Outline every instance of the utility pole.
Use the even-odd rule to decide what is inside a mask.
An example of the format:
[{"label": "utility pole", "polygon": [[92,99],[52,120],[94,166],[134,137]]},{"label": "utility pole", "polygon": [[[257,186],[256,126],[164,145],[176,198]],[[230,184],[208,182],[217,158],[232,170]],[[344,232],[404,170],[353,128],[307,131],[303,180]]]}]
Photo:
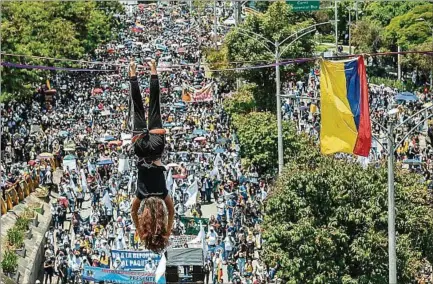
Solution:
[{"label": "utility pole", "polygon": [[355,3],[355,16],[356,18],[355,19],[357,23],[358,21],[358,0],[356,0]]},{"label": "utility pole", "polygon": [[402,47],[398,46],[398,50],[397,51],[399,52],[397,56],[398,64],[398,79],[400,82],[402,78],[401,69],[401,56],[400,51],[401,53],[401,48]]},{"label": "utility pole", "polygon": [[338,4],[337,0],[335,0],[335,42],[336,54],[338,54]]},{"label": "utility pole", "polygon": [[276,79],[276,89],[277,111],[277,117],[278,139],[278,173],[281,174],[283,170],[284,164],[283,142],[282,133],[282,116],[280,90],[281,85],[280,78],[280,68],[279,63],[280,59],[279,48],[279,43],[277,40],[275,43],[275,47]]},{"label": "utility pole", "polygon": [[396,245],[395,222],[395,208],[394,185],[394,130],[393,119],[391,116],[391,121],[389,121],[388,132],[388,242],[389,264],[389,284],[397,284],[397,278],[396,255]]},{"label": "utility pole", "polygon": [[216,6],[217,0],[214,0],[214,26],[213,30],[214,34],[214,38],[215,48],[217,45],[217,15]]},{"label": "utility pole", "polygon": [[236,26],[240,25],[241,23],[241,14],[242,10],[241,3],[240,1],[235,1],[235,16]]},{"label": "utility pole", "polygon": [[349,55],[353,54],[352,53],[351,38],[351,14],[352,8],[350,7],[348,8],[349,12],[349,20],[348,24],[349,28],[348,35],[349,33]]}]

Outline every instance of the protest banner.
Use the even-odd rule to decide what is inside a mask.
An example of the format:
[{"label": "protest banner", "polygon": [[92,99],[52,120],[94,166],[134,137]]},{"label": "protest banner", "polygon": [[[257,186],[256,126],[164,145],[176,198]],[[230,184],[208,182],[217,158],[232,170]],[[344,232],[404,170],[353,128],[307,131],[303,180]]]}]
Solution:
[{"label": "protest banner", "polygon": [[191,87],[184,87],[182,94],[182,100],[185,102],[208,102],[213,100],[213,91],[214,91],[212,82],[201,89],[197,90]]},{"label": "protest banner", "polygon": [[128,283],[135,284],[160,283],[165,283],[165,277],[160,277],[157,281],[154,272],[150,273],[138,271],[113,270],[97,267],[85,266],[82,275],[82,280],[89,281],[93,281],[96,283],[103,281],[106,283]]},{"label": "protest banner", "polygon": [[206,232],[208,229],[209,218],[205,218],[187,217],[181,217],[180,220],[183,224],[185,228],[185,235],[196,235],[199,233],[200,229],[200,220]]},{"label": "protest banner", "polygon": [[151,251],[140,251],[118,250],[111,250],[111,256],[113,260],[120,258],[121,262],[121,267],[125,270],[141,270],[141,271],[145,270],[146,264],[148,264],[148,260],[151,259],[151,267],[154,267],[156,269],[161,258],[161,256]]},{"label": "protest banner", "polygon": [[198,236],[195,235],[182,235],[178,236],[173,236],[170,240],[169,247],[174,248],[183,248],[186,243],[193,240]]}]

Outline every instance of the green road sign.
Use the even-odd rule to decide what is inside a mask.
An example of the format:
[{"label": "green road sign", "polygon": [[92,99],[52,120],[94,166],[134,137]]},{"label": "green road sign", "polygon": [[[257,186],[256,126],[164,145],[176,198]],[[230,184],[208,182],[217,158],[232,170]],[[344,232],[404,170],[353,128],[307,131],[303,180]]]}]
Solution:
[{"label": "green road sign", "polygon": [[294,12],[299,12],[312,11],[319,10],[320,8],[320,1],[302,1],[288,0],[285,2],[289,5],[291,5]]}]

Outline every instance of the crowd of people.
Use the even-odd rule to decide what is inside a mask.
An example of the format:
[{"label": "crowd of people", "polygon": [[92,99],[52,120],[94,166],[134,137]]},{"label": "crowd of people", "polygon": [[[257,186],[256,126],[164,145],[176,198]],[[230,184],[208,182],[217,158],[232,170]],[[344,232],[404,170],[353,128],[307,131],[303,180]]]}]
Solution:
[{"label": "crowd of people", "polygon": [[[187,240],[197,236],[185,236],[187,224],[180,222],[185,215],[205,218],[207,254],[203,267],[206,275],[206,283],[220,283],[225,277],[232,281],[245,280],[256,283],[267,280],[269,276],[257,253],[261,246],[262,203],[268,190],[266,181],[260,179],[255,168],[245,169],[241,167],[236,135],[230,125],[229,118],[220,105],[218,86],[204,75],[205,71],[200,64],[202,47],[212,43],[207,26],[201,26],[181,7],[169,9],[159,8],[152,4],[136,6],[122,17],[127,24],[123,30],[118,30],[118,39],[98,48],[91,60],[102,63],[89,66],[94,72],[60,73],[48,83],[40,87],[31,102],[8,102],[2,113],[4,156],[3,173],[16,178],[26,171],[40,175],[40,185],[48,187],[56,197],[51,205],[53,223],[46,235],[44,271],[46,283],[56,283],[78,282],[84,265],[118,269],[123,269],[122,259],[111,259],[111,250],[143,250],[130,215],[131,201],[135,195],[137,172],[131,146],[129,86],[126,63],[133,57],[138,65],[140,87],[146,106],[149,102],[149,76],[145,66],[149,58],[157,58],[158,64],[163,121],[167,134],[166,155],[162,158],[168,169],[167,186],[175,202],[176,218],[170,246],[188,246]],[[209,95],[197,102],[185,102],[185,90],[209,89]],[[209,204],[216,204],[216,214],[212,215],[202,209]],[[182,272],[186,278],[191,271],[187,265]],[[49,84],[56,88],[55,94],[50,88]],[[223,270],[228,272],[226,276],[220,276]],[[197,190],[195,196],[191,189]]]},{"label": "crowd of people", "polygon": [[[167,167],[167,187],[175,203],[176,216],[170,246],[187,247],[194,236],[187,236],[186,224],[181,219],[187,215],[205,219],[207,254],[203,267],[206,283],[222,283],[224,278],[233,283],[264,283],[274,279],[278,268],[278,263],[264,263],[260,260],[262,209],[268,190],[268,182],[261,178],[254,167],[244,169],[240,163],[238,139],[219,100],[223,95],[215,82],[206,77],[204,67],[200,65],[202,47],[214,43],[208,26],[202,25],[181,6],[169,9],[140,4],[123,15],[124,28],[114,31],[118,35],[117,39],[98,48],[89,58],[98,63],[85,68],[94,68],[92,72],[60,73],[50,80],[57,91],[53,92],[48,84],[40,86],[30,102],[9,102],[2,110],[2,170],[3,190],[26,171],[40,175],[40,183],[54,192],[56,197],[51,204],[53,223],[46,235],[44,270],[44,283],[78,283],[84,265],[121,270],[125,268],[120,258],[112,259],[111,250],[143,250],[130,216],[131,202],[135,195],[137,171],[130,145],[131,135],[130,103],[127,62],[133,57],[139,66],[139,81],[146,106],[149,102],[149,77],[145,63],[155,57],[158,61],[162,114],[167,136],[166,153],[163,160]],[[283,104],[283,117],[296,121],[299,130],[319,138],[320,108],[317,102],[319,83],[318,73],[313,70],[304,81],[289,82],[284,86],[286,93],[294,95]],[[427,180],[431,179],[433,167],[433,149],[424,124],[420,124],[417,132],[405,137],[396,154],[400,162],[410,160],[410,169],[422,172]],[[398,103],[395,99],[396,91],[382,86],[370,86],[370,105],[373,120],[386,128],[390,120],[386,111]],[[422,108],[424,104],[432,99],[432,93],[418,96],[418,101],[400,104],[401,114],[398,119],[402,121]],[[386,146],[383,129],[373,123],[373,131],[378,139],[368,160],[372,163],[384,158]],[[185,102],[185,90],[210,90],[211,95],[198,102]],[[422,114],[398,132],[396,136],[401,138],[426,113]],[[151,258],[145,266],[145,271],[155,271],[157,264]],[[207,214],[203,209],[214,203],[216,214]],[[185,278],[192,272],[186,265],[182,271]]]}]

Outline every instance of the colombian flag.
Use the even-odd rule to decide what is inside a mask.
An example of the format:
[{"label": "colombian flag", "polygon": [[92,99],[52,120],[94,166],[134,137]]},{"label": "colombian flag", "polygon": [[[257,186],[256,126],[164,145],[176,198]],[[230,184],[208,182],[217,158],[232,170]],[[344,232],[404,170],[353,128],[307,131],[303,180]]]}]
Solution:
[{"label": "colombian flag", "polygon": [[348,153],[366,157],[369,155],[372,140],[368,101],[368,90],[365,65],[363,56],[356,59],[345,61],[328,61],[322,60],[321,65],[320,85],[321,95],[321,125],[320,140],[322,153],[329,154],[340,152]]}]

